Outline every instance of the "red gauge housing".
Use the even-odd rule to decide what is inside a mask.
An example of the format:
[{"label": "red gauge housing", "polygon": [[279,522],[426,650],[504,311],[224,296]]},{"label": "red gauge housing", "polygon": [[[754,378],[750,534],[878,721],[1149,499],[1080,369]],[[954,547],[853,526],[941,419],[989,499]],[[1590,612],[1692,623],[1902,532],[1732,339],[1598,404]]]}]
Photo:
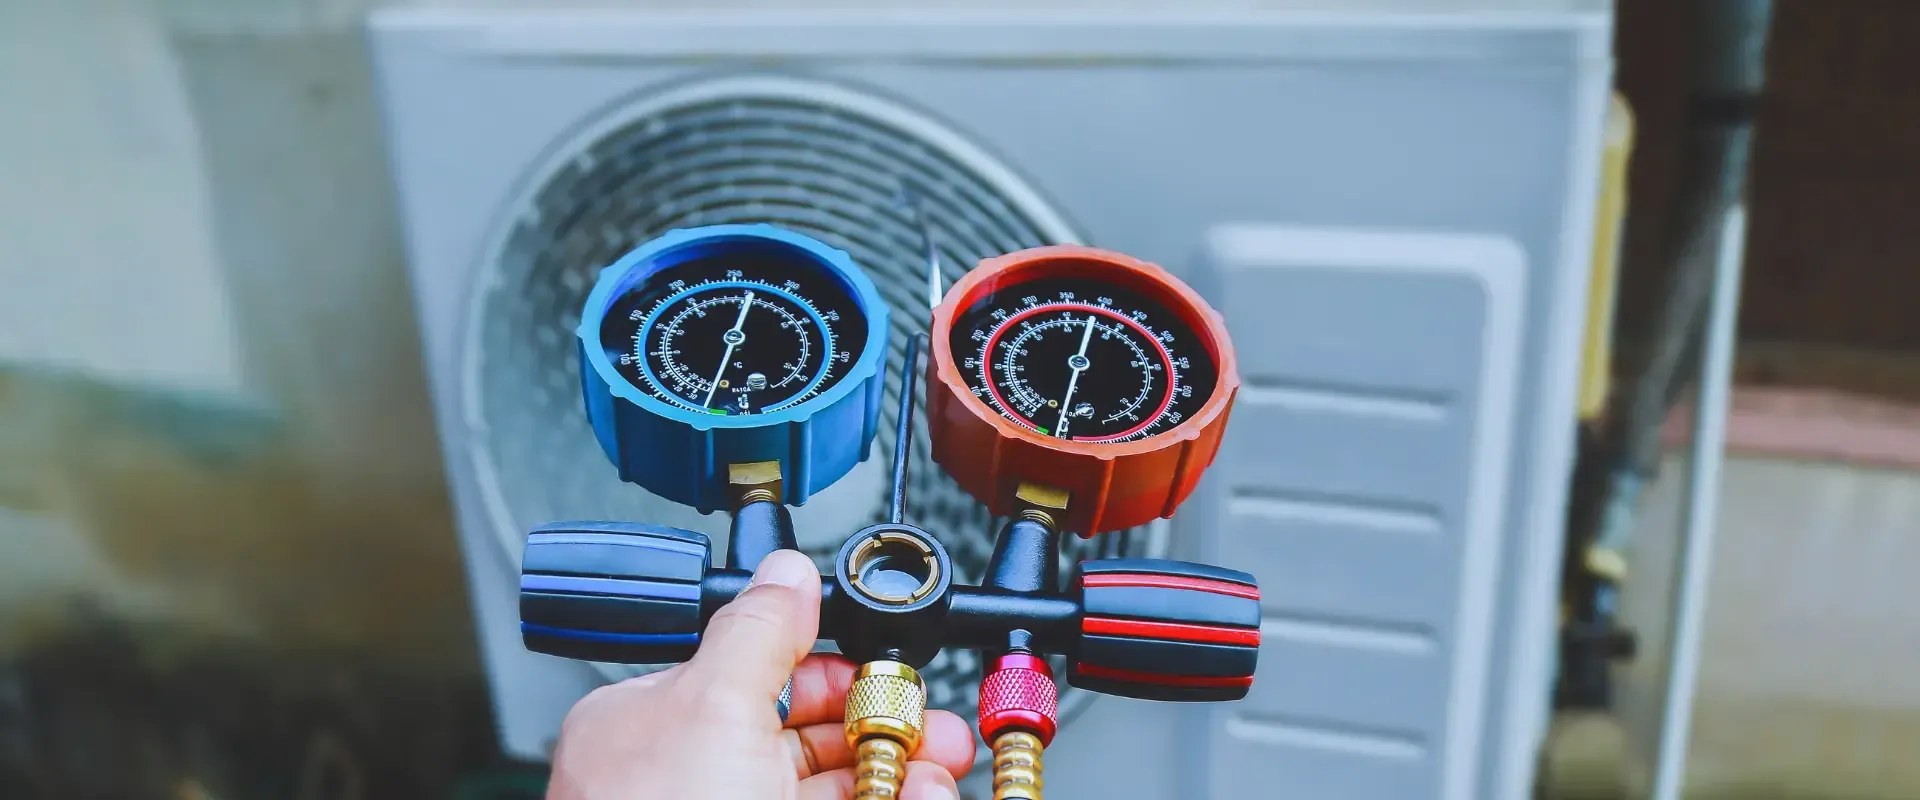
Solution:
[{"label": "red gauge housing", "polygon": [[[1115,252],[1073,244],[1026,249],[986,260],[951,287],[933,316],[928,374],[927,410],[933,458],[965,489],[997,515],[1013,514],[1015,493],[1022,481],[1048,485],[1070,492],[1066,517],[1058,527],[1085,537],[1140,525],[1171,515],[1190,494],[1217,453],[1240,381],[1234,352],[1221,316],[1187,285],[1157,265]],[[1175,425],[1143,437],[1114,441],[1085,441],[1048,436],[1007,418],[972,390],[956,361],[952,338],[956,317],[982,300],[1033,281],[1067,279],[1125,290],[1164,308],[1197,335],[1214,368],[1210,386],[1192,386],[1192,392],[1208,391],[1203,402]]]}]

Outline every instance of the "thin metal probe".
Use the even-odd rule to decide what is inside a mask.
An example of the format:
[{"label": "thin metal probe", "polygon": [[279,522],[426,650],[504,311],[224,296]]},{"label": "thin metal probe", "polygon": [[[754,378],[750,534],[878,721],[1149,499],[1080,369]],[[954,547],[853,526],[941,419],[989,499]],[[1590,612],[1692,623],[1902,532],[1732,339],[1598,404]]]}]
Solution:
[{"label": "thin metal probe", "polygon": [[912,438],[920,351],[927,338],[926,334],[916,332],[908,342],[904,361],[894,455],[890,519],[894,523],[904,523],[906,503],[910,448]]}]

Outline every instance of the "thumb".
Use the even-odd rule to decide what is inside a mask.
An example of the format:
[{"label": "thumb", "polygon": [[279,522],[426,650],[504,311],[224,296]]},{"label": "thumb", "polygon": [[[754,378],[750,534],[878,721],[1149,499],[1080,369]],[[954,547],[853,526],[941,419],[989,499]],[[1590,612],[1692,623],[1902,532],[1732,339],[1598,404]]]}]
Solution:
[{"label": "thumb", "polygon": [[762,560],[746,590],[714,615],[688,668],[724,694],[748,697],[771,710],[792,669],[810,652],[818,633],[822,578],[811,560],[798,550],[777,550]]}]

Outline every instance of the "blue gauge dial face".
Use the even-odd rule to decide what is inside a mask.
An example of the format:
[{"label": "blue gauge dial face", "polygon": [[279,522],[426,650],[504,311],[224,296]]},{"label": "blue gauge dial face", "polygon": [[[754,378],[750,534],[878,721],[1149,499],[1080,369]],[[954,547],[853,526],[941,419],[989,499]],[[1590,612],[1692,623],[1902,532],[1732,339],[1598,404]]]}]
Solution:
[{"label": "blue gauge dial face", "polygon": [[860,356],[867,327],[866,317],[840,280],[823,268],[798,265],[790,258],[761,258],[750,251],[692,260],[659,270],[615,300],[602,324],[601,343],[617,371],[635,386],[661,400],[697,412],[719,415],[750,415],[778,411],[814,397],[836,384]]}]

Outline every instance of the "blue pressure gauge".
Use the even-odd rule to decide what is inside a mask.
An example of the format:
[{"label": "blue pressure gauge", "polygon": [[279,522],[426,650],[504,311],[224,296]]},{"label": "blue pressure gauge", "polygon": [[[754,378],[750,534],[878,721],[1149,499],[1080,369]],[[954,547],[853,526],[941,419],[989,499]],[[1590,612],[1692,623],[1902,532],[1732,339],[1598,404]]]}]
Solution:
[{"label": "blue pressure gauge", "polygon": [[786,503],[800,505],[867,458],[878,423],[888,345],[888,310],[874,286],[845,253],[806,236],[764,224],[722,225],[676,230],[645,243],[602,271],[586,302],[578,330],[585,406],[597,439],[623,479],[706,514],[725,507],[728,464],[780,461]]}]

